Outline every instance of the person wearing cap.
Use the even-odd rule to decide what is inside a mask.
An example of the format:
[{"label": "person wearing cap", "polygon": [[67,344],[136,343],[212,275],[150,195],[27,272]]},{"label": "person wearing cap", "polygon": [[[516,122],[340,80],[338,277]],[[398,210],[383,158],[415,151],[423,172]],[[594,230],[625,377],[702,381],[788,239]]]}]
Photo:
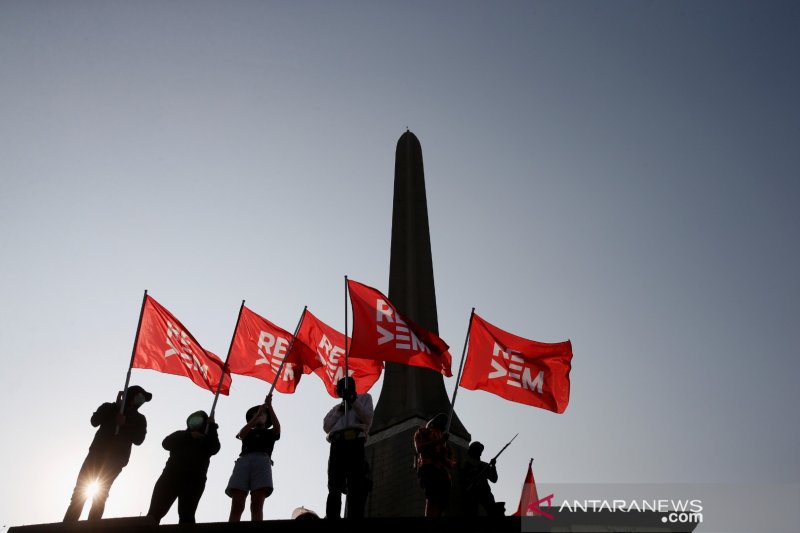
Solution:
[{"label": "person wearing cap", "polygon": [[280,437],[280,425],[272,405],[272,395],[268,395],[263,404],[251,407],[246,414],[247,422],[236,436],[242,441],[242,450],[236,462],[225,492],[231,499],[229,522],[239,522],[244,510],[248,493],[250,494],[251,521],[263,521],[263,507],[265,499],[273,493],[272,466],[271,456],[276,442]]},{"label": "person wearing cap", "polygon": [[[79,473],[72,495],[70,504],[64,518],[64,522],[78,521],[87,498],[91,496],[92,502],[88,517],[89,521],[102,518],[110,487],[123,469],[129,463],[132,445],[141,445],[145,438],[147,425],[145,416],[137,411],[141,406],[152,399],[152,395],[139,386],[135,385],[118,393],[116,402],[107,402],[99,406],[90,419],[92,426],[98,428]],[[119,408],[124,402],[124,408]]]},{"label": "person wearing cap", "polygon": [[187,428],[172,433],[163,440],[162,445],[170,454],[163,472],[155,484],[147,516],[159,524],[177,498],[180,524],[195,524],[195,513],[204,490],[211,457],[221,449],[217,431],[218,425],[203,410],[190,414],[186,421]]},{"label": "person wearing cap", "polygon": [[463,488],[466,513],[470,516],[477,516],[479,506],[483,508],[487,516],[504,516],[504,504],[496,502],[488,482],[496,483],[498,479],[496,467],[496,462],[494,458],[488,463],[481,461],[481,456],[485,446],[476,440],[470,444],[465,458],[460,467],[460,479]]},{"label": "person wearing cap", "polygon": [[449,435],[446,431],[448,416],[443,413],[439,413],[424,426],[420,427],[412,437],[417,454],[415,463],[420,484],[425,492],[426,503],[424,512],[426,517],[438,517],[443,515],[448,506],[451,484],[450,470],[455,463],[454,453],[448,443]]},{"label": "person wearing cap", "polygon": [[323,421],[323,428],[330,443],[330,450],[328,466],[328,495],[326,503],[326,518],[340,518],[342,492],[347,494],[346,517],[351,518],[360,518],[364,516],[364,507],[368,491],[368,466],[365,460],[364,447],[368,431],[371,425],[374,413],[372,398],[368,393],[359,395],[356,392],[356,385],[353,377],[345,377],[337,381],[337,394],[343,400],[327,413]]}]

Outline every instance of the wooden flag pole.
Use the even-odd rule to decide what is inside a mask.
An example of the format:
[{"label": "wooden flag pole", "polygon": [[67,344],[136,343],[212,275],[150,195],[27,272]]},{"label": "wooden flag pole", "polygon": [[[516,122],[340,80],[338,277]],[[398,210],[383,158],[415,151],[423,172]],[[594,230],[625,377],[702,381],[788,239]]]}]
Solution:
[{"label": "wooden flag pole", "polygon": [[281,375],[287,359],[291,351],[296,338],[302,325],[307,308],[305,305],[295,330],[292,338],[287,349],[286,353],[283,358],[275,378],[272,383],[269,392],[267,396],[271,396]]},{"label": "wooden flag pole", "polygon": [[[120,415],[124,413],[124,407],[127,399],[127,395],[131,373],[139,337],[143,315],[144,307],[146,303],[147,295],[147,291],[145,288],[143,298],[134,341],[129,365],[124,386],[122,399],[119,410]],[[119,427],[118,423],[115,427],[115,435],[117,435],[119,431]]]},{"label": "wooden flag pole", "polygon": [[[241,304],[236,323],[224,364],[223,365],[220,379],[216,390],[214,399],[210,413],[208,418],[213,418],[215,414],[215,410],[228,365],[228,362],[240,321],[245,301],[243,298]],[[208,425],[205,430],[208,431]]]},{"label": "wooden flag pole", "polygon": [[473,307],[471,312],[463,348],[457,376],[457,379],[453,393],[449,415],[445,432],[449,432],[454,412],[454,407],[462,373],[465,357],[466,350],[471,329],[472,322],[474,315],[475,308]]}]

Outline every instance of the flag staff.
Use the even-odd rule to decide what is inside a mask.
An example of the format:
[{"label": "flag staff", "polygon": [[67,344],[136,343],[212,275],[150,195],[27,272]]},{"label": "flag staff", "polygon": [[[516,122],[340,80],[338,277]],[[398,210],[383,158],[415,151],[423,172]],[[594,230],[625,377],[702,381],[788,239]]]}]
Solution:
[{"label": "flag staff", "polygon": [[449,415],[445,432],[449,432],[454,411],[454,406],[461,377],[464,363],[465,355],[470,333],[472,321],[475,309],[474,306],[471,311],[468,327],[462,351],[461,361],[460,361],[456,384],[453,393]]},{"label": "flag staff", "polygon": [[219,380],[211,410],[208,418],[213,418],[215,413],[216,406],[228,365],[229,358],[239,325],[245,301],[243,298],[241,304],[236,323],[225,361],[223,365],[221,375]]},{"label": "flag staff", "polygon": [[271,385],[269,392],[267,396],[270,396],[273,392],[276,386],[278,380],[279,380],[288,357],[291,352],[293,345],[298,334],[304,319],[305,313],[306,315],[307,306],[304,306],[304,308],[286,352],[281,362],[281,364]]},{"label": "flag staff", "polygon": [[[349,293],[348,276],[344,275],[345,285],[345,327],[344,331],[345,343],[345,370],[344,374],[345,380],[344,397],[347,398],[347,388],[349,373],[349,353],[348,330],[348,299]],[[344,411],[344,417],[347,418],[347,402],[343,397]]]},{"label": "flag staff", "polygon": [[[147,291],[145,288],[142,302],[133,347],[129,365],[127,372],[122,398],[119,411],[120,415],[124,413],[124,407],[127,399],[127,395],[131,373],[139,337],[143,315],[143,313],[147,297]],[[115,427],[115,436],[119,431],[119,426],[118,423]]]},{"label": "flag staff", "polygon": [[344,278],[345,280],[345,327],[344,331],[345,337],[345,377],[349,377],[349,354],[348,331],[348,277],[346,274]]}]

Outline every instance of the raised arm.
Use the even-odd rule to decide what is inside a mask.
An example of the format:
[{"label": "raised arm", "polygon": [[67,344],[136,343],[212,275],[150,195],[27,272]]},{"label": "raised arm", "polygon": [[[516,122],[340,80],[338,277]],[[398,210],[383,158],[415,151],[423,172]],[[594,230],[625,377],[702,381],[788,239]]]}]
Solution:
[{"label": "raised arm", "polygon": [[266,405],[268,410],[269,416],[272,422],[273,426],[272,428],[274,436],[276,440],[280,438],[281,432],[281,426],[276,414],[272,405],[272,395],[268,395],[266,399]]},{"label": "raised arm", "polygon": [[361,423],[365,432],[369,430],[374,416],[374,412],[371,395],[367,394],[357,396],[357,399],[348,405],[352,407]]}]

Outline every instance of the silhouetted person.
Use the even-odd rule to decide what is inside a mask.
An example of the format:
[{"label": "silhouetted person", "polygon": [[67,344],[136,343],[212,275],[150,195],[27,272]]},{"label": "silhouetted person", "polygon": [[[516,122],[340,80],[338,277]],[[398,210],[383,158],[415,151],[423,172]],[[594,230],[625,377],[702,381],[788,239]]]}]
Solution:
[{"label": "silhouetted person", "polygon": [[252,407],[246,413],[247,424],[241,429],[237,436],[242,442],[242,450],[236,462],[225,493],[232,498],[229,522],[240,522],[249,491],[251,499],[250,508],[252,521],[262,521],[264,500],[273,492],[272,465],[271,457],[275,443],[280,437],[280,424],[272,407],[272,396],[268,394],[264,404]]},{"label": "silhouetted person", "polygon": [[170,454],[165,467],[154,487],[149,510],[147,515],[159,523],[165,516],[177,498],[178,501],[179,524],[195,524],[195,513],[204,490],[211,456],[219,452],[220,444],[217,431],[218,425],[203,411],[197,411],[186,418],[187,429],[174,432],[163,440],[162,445]]},{"label": "silhouetted person", "polygon": [[461,465],[461,474],[460,478],[465,498],[465,511],[468,516],[476,516],[478,511],[478,506],[482,506],[487,516],[503,516],[504,504],[497,504],[489,486],[489,482],[496,483],[498,479],[496,467],[494,458],[488,463],[480,460],[484,445],[477,441],[470,444],[466,457]]},{"label": "silhouetted person", "polygon": [[139,386],[135,385],[128,388],[124,409],[120,414],[123,392],[119,392],[115,403],[104,403],[95,411],[90,420],[93,427],[99,427],[91,444],[87,455],[80,469],[69,507],[64,517],[65,522],[78,520],[88,496],[88,491],[95,487],[88,519],[93,520],[102,518],[111,485],[129,461],[132,444],[139,445],[145,440],[147,423],[145,417],[137,411],[144,403],[152,399],[152,395]]},{"label": "silhouetted person", "polygon": [[339,379],[337,386],[337,394],[342,398],[342,402],[333,407],[324,417],[323,428],[326,433],[330,448],[328,467],[328,495],[326,503],[326,518],[340,518],[341,508],[341,494],[347,493],[346,517],[351,518],[360,518],[364,516],[364,506],[369,489],[368,474],[368,466],[365,460],[364,447],[368,431],[374,415],[372,397],[368,394],[357,395],[355,381],[350,377]]},{"label": "silhouetted person", "polygon": [[430,420],[427,424],[416,431],[413,437],[416,453],[416,467],[421,487],[425,490],[426,505],[425,510],[425,517],[437,517],[443,515],[448,506],[451,486],[450,468],[455,464],[454,454],[448,443],[449,434],[445,432],[448,417],[445,413],[440,413]]}]

